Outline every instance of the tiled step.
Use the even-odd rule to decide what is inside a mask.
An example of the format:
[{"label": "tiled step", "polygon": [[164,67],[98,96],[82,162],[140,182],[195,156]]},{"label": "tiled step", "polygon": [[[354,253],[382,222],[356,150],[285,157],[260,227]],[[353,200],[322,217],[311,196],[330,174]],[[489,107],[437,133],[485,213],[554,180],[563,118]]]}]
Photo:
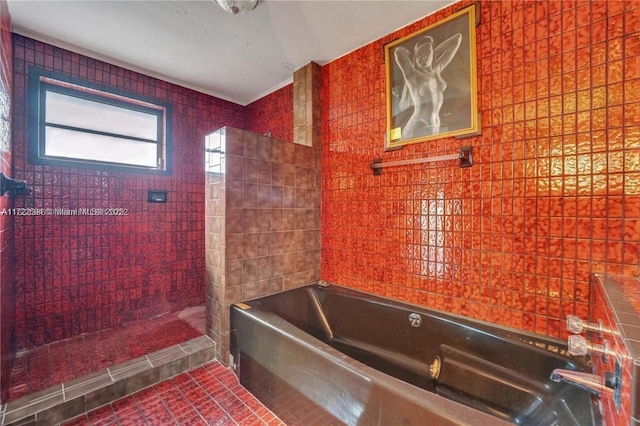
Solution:
[{"label": "tiled step", "polygon": [[205,426],[210,425],[225,426],[287,426],[281,420],[243,387],[233,372],[215,360],[204,365],[147,388],[70,420],[61,425],[66,426],[125,425],[174,426]]},{"label": "tiled step", "polygon": [[127,324],[77,335],[55,342],[32,348],[18,351],[13,364],[8,392],[8,402],[27,396],[130,360],[198,337],[205,334],[205,307],[202,305],[131,322]]},{"label": "tiled step", "polygon": [[2,406],[2,425],[54,425],[136,392],[142,389],[199,366],[215,358],[215,343],[206,336],[202,336],[114,366],[90,375],[55,386],[43,391],[10,402]]}]

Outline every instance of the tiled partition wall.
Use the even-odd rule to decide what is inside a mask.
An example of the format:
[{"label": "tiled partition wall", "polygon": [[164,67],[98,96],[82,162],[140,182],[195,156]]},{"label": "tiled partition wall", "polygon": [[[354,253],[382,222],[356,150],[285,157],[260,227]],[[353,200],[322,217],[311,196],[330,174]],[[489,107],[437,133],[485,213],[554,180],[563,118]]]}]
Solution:
[{"label": "tiled partition wall", "polygon": [[[15,287],[13,263],[13,218],[9,216],[0,214],[0,360],[0,397],[4,402],[8,388],[10,372],[15,350],[13,335],[15,316]],[[0,171],[9,177],[13,177],[12,168],[10,123],[11,119],[12,83],[12,59],[11,26],[10,17],[6,1],[0,1]],[[13,206],[8,195],[0,196],[0,212]]]},{"label": "tiled partition wall", "polygon": [[[226,180],[224,172],[210,171],[205,169],[205,261],[206,275],[205,279],[206,291],[206,333],[216,344],[216,358],[221,359],[221,349],[224,332],[221,328],[228,323],[223,320],[225,313],[226,293],[225,224],[225,212]],[[224,139],[225,129],[220,129],[209,137]]]},{"label": "tiled partition wall", "polygon": [[319,149],[300,145],[242,130],[227,127],[220,130],[224,139],[226,170],[223,182],[217,174],[208,174],[206,215],[207,249],[207,304],[209,315],[207,319],[208,334],[217,344],[218,358],[227,364],[229,320],[228,308],[230,304],[313,283],[320,278],[320,205],[321,201]]},{"label": "tiled partition wall", "polygon": [[[445,139],[403,147],[401,151],[384,152],[385,111],[383,45],[441,20],[471,2],[462,1],[323,66],[323,144],[322,279],[368,291],[551,336],[564,336],[564,318],[569,313],[588,314],[590,271],[639,276],[640,215],[640,1],[521,1],[478,2],[480,18],[477,34],[478,107],[482,115],[482,136],[463,140]],[[380,176],[372,176],[369,163],[376,157],[395,160],[456,153],[462,145],[473,145],[474,167],[460,170],[456,162],[387,168]]]},{"label": "tiled partition wall", "polygon": [[[33,195],[16,199],[16,207],[57,208],[95,208],[122,207],[128,209],[128,215],[119,217],[55,216],[15,217],[16,255],[16,335],[18,348],[29,347],[178,309],[205,301],[204,256],[204,137],[224,125],[244,126],[244,107],[14,34],[14,146],[13,155],[16,177],[26,180],[34,189]],[[119,90],[169,102],[173,104],[172,171],[168,176],[154,176],[84,169],[34,166],[27,159],[27,72],[31,65]],[[146,192],[150,189],[168,191],[168,202],[164,204],[148,204]]]}]

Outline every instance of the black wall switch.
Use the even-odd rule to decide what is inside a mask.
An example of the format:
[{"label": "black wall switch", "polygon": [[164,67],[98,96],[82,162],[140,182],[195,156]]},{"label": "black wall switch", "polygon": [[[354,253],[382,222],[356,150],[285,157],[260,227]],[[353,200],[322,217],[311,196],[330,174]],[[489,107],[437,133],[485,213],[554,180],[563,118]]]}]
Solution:
[{"label": "black wall switch", "polygon": [[149,190],[148,193],[148,202],[153,203],[166,203],[167,201],[167,191],[165,190]]}]

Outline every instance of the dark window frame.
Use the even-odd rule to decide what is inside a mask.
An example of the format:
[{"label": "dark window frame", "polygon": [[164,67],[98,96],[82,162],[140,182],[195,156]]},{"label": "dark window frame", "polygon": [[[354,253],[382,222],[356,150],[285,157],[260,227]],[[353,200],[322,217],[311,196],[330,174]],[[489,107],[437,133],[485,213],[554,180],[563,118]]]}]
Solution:
[{"label": "dark window frame", "polygon": [[[109,87],[91,83],[87,81],[31,67],[29,73],[28,99],[29,103],[28,126],[29,139],[28,154],[29,163],[50,166],[88,168],[93,169],[157,175],[171,174],[171,165],[172,107],[170,103],[149,98],[132,93],[120,91]],[[158,117],[158,132],[160,140],[154,141],[113,133],[81,128],[71,129],[98,135],[113,136],[138,142],[153,143],[157,145],[157,156],[163,164],[155,167],[122,163],[45,155],[45,134],[47,126],[62,128],[68,128],[64,126],[47,124],[45,120],[46,104],[45,94],[48,91],[126,109],[152,114]]]}]

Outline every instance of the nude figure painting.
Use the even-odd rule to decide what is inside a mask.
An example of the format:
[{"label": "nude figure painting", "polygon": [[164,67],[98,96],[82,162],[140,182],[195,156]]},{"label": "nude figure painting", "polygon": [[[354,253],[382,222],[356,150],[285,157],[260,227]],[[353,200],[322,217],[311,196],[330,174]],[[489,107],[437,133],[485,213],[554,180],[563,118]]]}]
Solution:
[{"label": "nude figure painting", "polygon": [[385,55],[387,75],[387,148],[394,148],[410,143],[415,143],[438,138],[479,134],[479,121],[477,116],[475,34],[475,7],[471,6],[452,15],[446,19],[408,36],[395,41],[385,46]]}]

